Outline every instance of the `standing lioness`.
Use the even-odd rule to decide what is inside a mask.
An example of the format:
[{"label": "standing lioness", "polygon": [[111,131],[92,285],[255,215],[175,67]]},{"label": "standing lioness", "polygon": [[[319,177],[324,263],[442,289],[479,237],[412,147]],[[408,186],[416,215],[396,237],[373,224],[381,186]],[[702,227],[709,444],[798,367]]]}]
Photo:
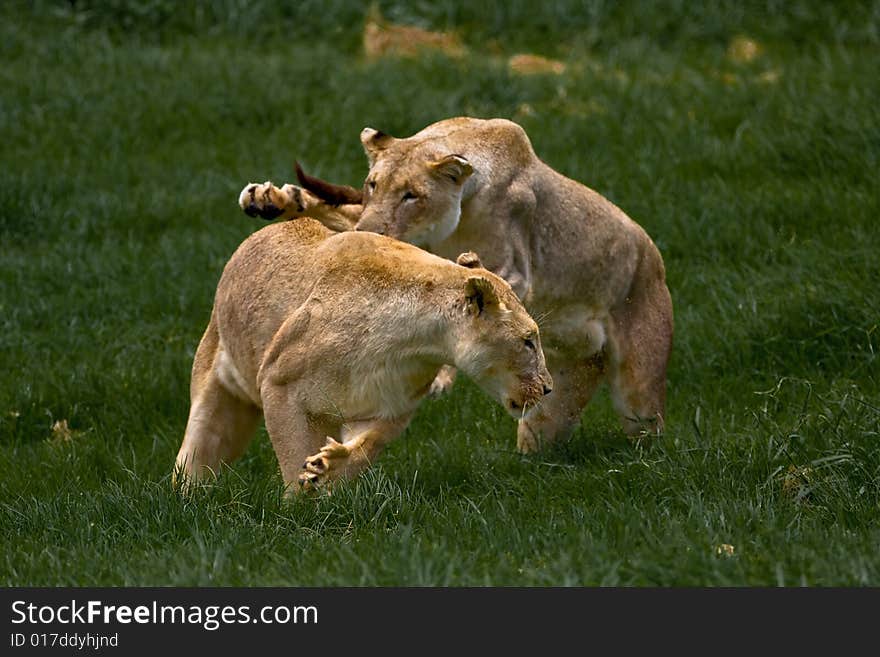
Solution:
[{"label": "standing lioness", "polygon": [[335,230],[357,229],[376,232],[417,244],[448,259],[465,250],[478,251],[489,269],[508,281],[533,316],[544,317],[544,342],[548,365],[556,384],[555,392],[519,424],[518,447],[527,452],[569,433],[600,382],[607,379],[616,408],[628,433],[661,432],[664,422],[666,373],[673,337],[673,312],[661,255],[647,233],[615,205],[591,189],[556,172],[537,157],[523,128],[503,119],[484,120],[462,117],[437,122],[408,138],[398,139],[367,127],[360,135],[371,166],[362,191],[300,176],[305,189],[289,185],[278,188],[269,183],[246,186],[239,199],[245,212],[269,219],[313,216]]},{"label": "standing lioness", "polygon": [[246,238],[227,264],[219,282],[210,322],[199,345],[192,370],[190,415],[175,470],[191,482],[242,455],[262,413],[286,485],[296,482],[307,487],[359,474],[407,425],[441,365],[453,362],[517,417],[551,391],[552,381],[546,368],[537,327],[505,281],[483,269],[474,254],[462,254],[459,265],[392,239],[371,233],[334,233],[313,220],[270,225]]}]

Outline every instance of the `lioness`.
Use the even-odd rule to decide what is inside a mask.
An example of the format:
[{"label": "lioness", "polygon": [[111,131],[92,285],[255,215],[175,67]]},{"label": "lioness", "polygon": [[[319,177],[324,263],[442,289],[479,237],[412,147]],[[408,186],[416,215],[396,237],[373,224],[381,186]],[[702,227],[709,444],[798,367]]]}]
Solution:
[{"label": "lioness", "polygon": [[270,219],[312,216],[335,230],[373,231],[417,244],[448,259],[465,250],[478,251],[489,269],[508,281],[533,316],[544,318],[544,342],[548,365],[556,384],[555,392],[519,423],[517,445],[525,453],[569,434],[602,379],[609,382],[614,403],[628,434],[660,433],[664,422],[667,364],[672,346],[673,312],[661,255],[647,233],[615,205],[591,189],[556,172],[537,157],[523,128],[504,119],[484,120],[462,117],[436,122],[408,138],[398,139],[368,127],[360,135],[370,166],[362,191],[299,175],[303,187],[248,184],[238,199],[246,213]]},{"label": "lioness", "polygon": [[218,284],[211,319],[195,354],[191,383],[191,410],[174,471],[188,483],[239,457],[249,443],[262,413],[286,486],[295,482],[307,488],[358,474],[373,461],[385,445],[404,430],[441,365],[452,362],[517,417],[551,391],[552,381],[545,364],[538,328],[506,282],[482,267],[473,253],[462,254],[459,265],[412,246],[374,233],[333,232],[314,220],[306,220],[269,225],[248,237],[229,260]]}]

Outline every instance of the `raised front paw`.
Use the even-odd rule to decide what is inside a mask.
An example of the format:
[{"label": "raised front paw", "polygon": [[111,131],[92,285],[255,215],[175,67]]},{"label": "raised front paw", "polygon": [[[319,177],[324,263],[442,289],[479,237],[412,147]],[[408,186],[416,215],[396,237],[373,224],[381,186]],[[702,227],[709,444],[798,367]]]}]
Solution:
[{"label": "raised front paw", "polygon": [[269,180],[261,184],[250,183],[243,189],[239,197],[239,205],[246,214],[253,217],[258,217],[268,220],[273,220],[283,216],[286,220],[302,216],[306,213],[310,194],[295,185],[287,184],[280,188],[273,185]]},{"label": "raised front paw", "polygon": [[298,479],[301,489],[305,491],[313,490],[343,476],[345,464],[350,456],[349,448],[330,437],[327,437],[327,442],[318,453],[307,458],[303,465],[303,470]]}]

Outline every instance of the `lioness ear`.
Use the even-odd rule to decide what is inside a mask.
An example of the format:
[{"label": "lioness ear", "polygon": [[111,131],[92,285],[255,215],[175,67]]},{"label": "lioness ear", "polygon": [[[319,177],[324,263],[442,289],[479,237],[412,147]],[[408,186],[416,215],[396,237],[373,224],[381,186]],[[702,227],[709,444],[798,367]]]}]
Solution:
[{"label": "lioness ear", "polygon": [[476,315],[481,314],[487,306],[498,305],[499,300],[494,289],[489,280],[481,276],[473,276],[468,279],[465,288],[465,296],[469,311]]},{"label": "lioness ear", "polygon": [[460,254],[456,260],[456,264],[469,268],[484,268],[479,257],[476,253],[468,251]]},{"label": "lioness ear", "polygon": [[372,166],[379,151],[386,149],[394,140],[395,138],[375,129],[366,126],[360,133],[360,139],[364,147],[370,166]]},{"label": "lioness ear", "polygon": [[446,156],[440,160],[428,163],[432,170],[439,175],[452,179],[457,184],[462,184],[473,172],[473,168],[467,159],[460,155],[454,154]]}]

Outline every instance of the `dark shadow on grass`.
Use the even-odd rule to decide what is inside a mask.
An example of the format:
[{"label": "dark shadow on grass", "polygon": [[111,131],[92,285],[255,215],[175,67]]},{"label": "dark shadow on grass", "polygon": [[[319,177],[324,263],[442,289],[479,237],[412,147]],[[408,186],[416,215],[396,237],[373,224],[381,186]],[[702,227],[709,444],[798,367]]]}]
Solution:
[{"label": "dark shadow on grass", "polygon": [[550,464],[571,465],[593,465],[600,463],[628,462],[638,457],[640,452],[649,451],[657,441],[663,441],[665,437],[635,441],[626,436],[621,430],[609,427],[587,427],[583,424],[576,429],[568,440],[550,445],[539,451],[522,457],[526,461],[537,461]]}]

